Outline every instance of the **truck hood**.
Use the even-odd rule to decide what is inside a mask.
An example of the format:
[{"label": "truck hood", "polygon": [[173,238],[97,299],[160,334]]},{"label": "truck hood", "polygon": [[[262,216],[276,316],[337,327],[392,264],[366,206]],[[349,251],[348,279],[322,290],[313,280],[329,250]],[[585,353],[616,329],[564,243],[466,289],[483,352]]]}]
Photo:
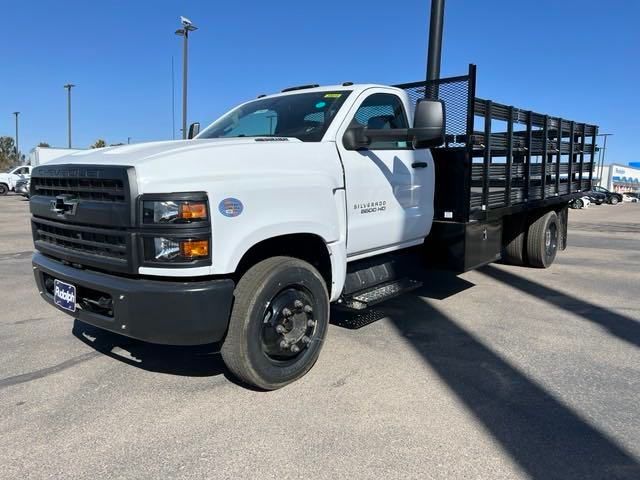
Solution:
[{"label": "truck hood", "polygon": [[47,165],[65,164],[121,165],[135,167],[139,193],[159,193],[179,191],[204,191],[203,185],[241,178],[250,181],[259,179],[263,181],[270,177],[283,176],[318,175],[331,178],[330,182],[334,188],[342,186],[342,169],[334,142],[303,142],[294,138],[247,137],[226,139],[201,139],[155,142],[81,151],[60,157],[47,163]]},{"label": "truck hood", "polygon": [[[238,145],[249,145],[259,143],[253,136],[249,138],[214,139],[161,141],[77,151],[71,154],[62,156],[49,162],[48,165],[57,164],[89,164],[112,165],[124,165],[137,166],[157,159],[164,156],[181,156],[186,153],[197,151],[211,150]],[[287,142],[300,142],[296,139],[286,139]]]}]

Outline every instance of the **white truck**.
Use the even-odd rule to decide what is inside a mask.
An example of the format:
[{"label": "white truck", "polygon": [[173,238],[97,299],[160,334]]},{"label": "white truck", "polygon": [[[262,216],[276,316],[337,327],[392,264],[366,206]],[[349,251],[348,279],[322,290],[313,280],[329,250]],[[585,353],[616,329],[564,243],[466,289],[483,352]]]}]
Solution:
[{"label": "white truck", "polygon": [[6,195],[9,192],[14,190],[17,182],[22,179],[30,177],[32,167],[28,165],[21,165],[19,166],[13,167],[5,172],[0,173],[0,196]]},{"label": "white truck", "polygon": [[[467,76],[397,86],[344,84],[324,87],[314,85],[291,88],[244,103],[230,111],[193,138],[199,125],[191,125],[189,140],[148,143],[73,153],[33,170],[30,202],[35,249],[33,268],[38,289],[45,300],[82,321],[107,330],[154,343],[182,345],[221,343],[221,355],[229,369],[245,382],[263,389],[277,389],[303,376],[315,363],[326,337],[331,304],[357,311],[420,285],[410,267],[424,262],[464,271],[499,260],[547,268],[566,243],[567,204],[590,187],[597,128],[475,98],[475,66],[471,66]],[[505,131],[492,131],[492,125],[502,122]]]}]

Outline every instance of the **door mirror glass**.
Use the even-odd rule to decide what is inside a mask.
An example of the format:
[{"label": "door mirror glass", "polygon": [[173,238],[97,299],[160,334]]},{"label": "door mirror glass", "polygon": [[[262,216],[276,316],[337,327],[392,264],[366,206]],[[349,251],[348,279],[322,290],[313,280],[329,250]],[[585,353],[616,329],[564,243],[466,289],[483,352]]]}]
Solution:
[{"label": "door mirror glass", "polygon": [[445,109],[444,102],[440,100],[430,100],[424,99],[417,102],[414,117],[414,128],[415,140],[414,144],[415,148],[426,148],[438,146],[443,144],[445,139]]},{"label": "door mirror glass", "polygon": [[194,122],[189,126],[188,133],[188,139],[192,139],[196,136],[197,136],[200,130],[200,123],[198,122]]}]

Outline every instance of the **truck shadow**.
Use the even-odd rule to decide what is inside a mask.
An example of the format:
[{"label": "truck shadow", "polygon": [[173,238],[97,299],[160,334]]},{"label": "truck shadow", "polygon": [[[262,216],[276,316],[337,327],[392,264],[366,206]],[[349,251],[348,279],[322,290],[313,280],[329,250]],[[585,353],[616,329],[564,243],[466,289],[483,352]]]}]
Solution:
[{"label": "truck shadow", "polygon": [[73,335],[84,343],[102,354],[124,363],[147,371],[181,376],[204,377],[216,376],[221,374],[229,378],[231,377],[226,368],[219,353],[219,346],[214,344],[198,346],[173,346],[153,344],[133,339],[97,328],[75,319],[72,331]]},{"label": "truck shadow", "polygon": [[640,465],[633,455],[530,377],[497,354],[488,346],[430,303],[428,299],[441,299],[455,294],[473,285],[448,272],[432,272],[425,273],[425,286],[415,294],[407,294],[376,308],[379,318],[387,318],[398,332],[421,355],[425,362],[442,380],[500,446],[529,477],[537,480],[640,479]]},{"label": "truck shadow", "polygon": [[492,265],[487,265],[477,271],[487,276],[503,283],[535,298],[551,304],[556,307],[577,315],[604,328],[607,332],[621,340],[640,348],[640,323],[631,318],[568,294],[541,284]]}]

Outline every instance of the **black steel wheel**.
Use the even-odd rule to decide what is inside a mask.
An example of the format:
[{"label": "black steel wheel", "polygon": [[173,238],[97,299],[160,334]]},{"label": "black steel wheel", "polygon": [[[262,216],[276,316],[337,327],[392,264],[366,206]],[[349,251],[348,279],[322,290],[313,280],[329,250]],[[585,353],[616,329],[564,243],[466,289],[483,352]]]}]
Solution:
[{"label": "black steel wheel", "polygon": [[7,194],[9,190],[8,186],[6,184],[0,183],[0,196],[3,196]]},{"label": "black steel wheel", "polygon": [[538,268],[548,268],[552,264],[556,257],[558,249],[560,228],[558,216],[553,210],[542,215],[530,224],[527,236],[527,260],[529,265]]},{"label": "black steel wheel", "polygon": [[289,257],[273,257],[260,262],[246,272],[237,284],[234,294],[235,298],[228,331],[221,350],[226,365],[238,378],[251,385],[267,390],[277,389],[300,378],[309,371],[318,358],[327,331],[329,316],[329,299],[324,279],[313,266],[301,260]]}]

